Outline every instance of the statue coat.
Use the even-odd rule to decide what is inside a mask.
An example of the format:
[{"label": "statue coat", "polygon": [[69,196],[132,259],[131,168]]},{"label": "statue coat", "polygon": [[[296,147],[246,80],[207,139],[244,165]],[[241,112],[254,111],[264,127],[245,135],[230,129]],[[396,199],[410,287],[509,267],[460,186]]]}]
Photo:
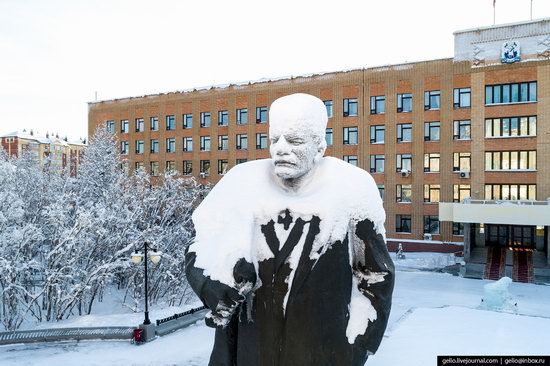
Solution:
[{"label": "statue coat", "polygon": [[[355,366],[364,365],[368,355],[376,352],[384,334],[391,307],[391,296],[394,284],[394,267],[388,253],[383,235],[376,230],[375,223],[367,218],[348,225],[349,229],[342,239],[318,244],[323,219],[315,214],[305,215],[288,208],[286,214],[256,223],[261,240],[262,251],[269,250],[269,255],[262,255],[253,266],[249,258],[241,258],[245,266],[236,265],[232,274],[238,277],[256,278],[255,288],[239,306],[224,326],[216,325],[215,342],[209,365],[214,366]],[[207,306],[213,303],[209,298],[211,293],[223,293],[230,285],[211,278],[196,262],[197,255],[192,245],[186,257],[186,270],[190,285]],[[354,336],[349,336],[350,305],[354,291],[356,285],[356,292],[369,300],[375,313],[365,330]],[[287,231],[285,235],[281,235],[281,222]],[[292,225],[284,223],[289,215],[292,219]]]}]

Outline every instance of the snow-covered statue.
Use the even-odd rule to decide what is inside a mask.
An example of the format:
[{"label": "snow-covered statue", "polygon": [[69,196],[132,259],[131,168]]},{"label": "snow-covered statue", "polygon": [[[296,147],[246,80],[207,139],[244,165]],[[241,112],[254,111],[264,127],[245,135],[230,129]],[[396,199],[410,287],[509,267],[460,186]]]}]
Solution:
[{"label": "snow-covered statue", "polygon": [[394,267],[386,248],[384,226],[385,214],[376,184],[368,173],[339,159],[323,156],[326,148],[325,135],[327,120],[326,108],[320,99],[306,94],[293,94],[275,100],[270,109],[270,159],[253,161],[234,166],[213,189],[193,215],[197,240],[190,246],[186,259],[186,270],[189,283],[211,312],[207,317],[207,324],[216,328],[215,341],[209,365],[268,366],[334,366],[363,365],[368,356],[377,350],[387,325],[394,282]]}]

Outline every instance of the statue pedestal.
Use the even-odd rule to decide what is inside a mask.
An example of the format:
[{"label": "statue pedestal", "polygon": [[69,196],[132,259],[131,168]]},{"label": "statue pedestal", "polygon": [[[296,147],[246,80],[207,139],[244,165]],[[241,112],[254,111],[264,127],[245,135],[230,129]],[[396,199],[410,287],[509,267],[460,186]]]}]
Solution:
[{"label": "statue pedestal", "polygon": [[156,325],[154,324],[140,324],[138,328],[143,330],[142,336],[142,340],[143,342],[147,342],[152,340],[157,337],[156,336]]}]

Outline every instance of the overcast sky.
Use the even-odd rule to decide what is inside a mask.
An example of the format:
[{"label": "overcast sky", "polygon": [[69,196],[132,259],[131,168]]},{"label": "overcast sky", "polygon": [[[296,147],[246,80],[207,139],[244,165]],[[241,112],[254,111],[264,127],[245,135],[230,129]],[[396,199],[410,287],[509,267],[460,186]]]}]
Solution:
[{"label": "overcast sky", "polygon": [[[449,57],[453,56],[453,31],[493,25],[493,0],[290,0],[219,0],[158,0],[152,1],[130,0],[0,0],[0,133],[31,128],[44,134],[48,131],[72,138],[87,135],[87,102],[95,100],[95,92],[100,100],[172,91],[201,86],[292,75],[357,68]],[[496,0],[496,24],[530,20],[530,0]],[[533,0],[533,19],[550,17],[550,0]]]}]

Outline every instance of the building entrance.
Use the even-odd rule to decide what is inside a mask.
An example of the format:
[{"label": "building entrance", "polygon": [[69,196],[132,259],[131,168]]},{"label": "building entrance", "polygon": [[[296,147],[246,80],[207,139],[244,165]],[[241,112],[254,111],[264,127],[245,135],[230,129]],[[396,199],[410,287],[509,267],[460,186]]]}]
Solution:
[{"label": "building entrance", "polygon": [[487,224],[486,239],[486,245],[491,246],[507,247],[531,249],[535,249],[535,226],[502,225]]}]

